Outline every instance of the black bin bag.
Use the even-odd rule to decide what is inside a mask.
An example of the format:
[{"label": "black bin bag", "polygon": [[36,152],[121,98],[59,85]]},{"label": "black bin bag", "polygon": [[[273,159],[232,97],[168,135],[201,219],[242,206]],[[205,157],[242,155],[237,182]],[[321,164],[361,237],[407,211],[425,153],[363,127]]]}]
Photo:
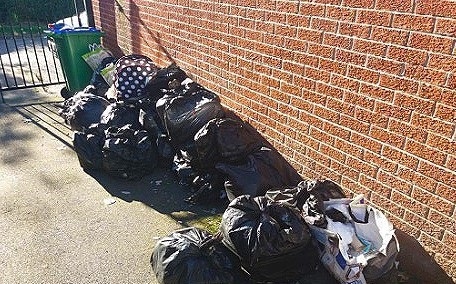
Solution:
[{"label": "black bin bag", "polygon": [[206,123],[195,135],[194,139],[200,165],[205,168],[213,168],[217,162],[223,161],[228,162],[236,162],[242,160],[248,155],[260,149],[265,144],[262,138],[250,125],[245,123],[239,119],[225,118],[215,118]]},{"label": "black bin bag", "polygon": [[142,129],[142,125],[140,123],[139,117],[140,109],[132,105],[126,105],[122,103],[113,103],[109,105],[101,115],[100,120],[101,123],[105,124],[109,127],[114,126],[119,128],[129,124],[135,129]]},{"label": "black bin bag", "polygon": [[130,125],[126,125],[120,128],[114,127],[109,127],[105,132],[106,138],[102,149],[103,155],[103,170],[109,174],[120,178],[129,179],[139,179],[152,172],[158,162],[158,158],[157,147],[155,141],[156,137],[150,137],[147,131],[143,130],[135,130]]},{"label": "black bin bag", "polygon": [[100,122],[100,118],[102,114],[110,103],[105,99],[96,95],[88,93],[83,91],[84,92],[79,92],[75,95],[69,98],[63,102],[62,107],[59,111],[59,115],[64,119],[66,124],[70,125],[71,129],[75,131],[84,131],[92,124]]},{"label": "black bin bag", "polygon": [[159,240],[154,247],[150,261],[158,283],[163,284],[213,284],[218,283],[222,284],[226,283],[239,284],[247,283],[245,273],[241,272],[241,267],[239,261],[236,256],[230,251],[217,239],[207,232],[197,228],[191,227],[175,231],[170,235]]},{"label": "black bin bag", "polygon": [[172,143],[177,146],[187,143],[194,140],[194,135],[198,132],[200,128],[213,118],[224,117],[224,112],[220,102],[220,98],[215,94],[207,90],[202,89],[195,92],[190,95],[174,97],[166,106],[164,112],[164,118],[165,126]]},{"label": "black bin bag", "polygon": [[223,238],[223,243],[239,257],[243,267],[255,281],[264,281],[279,282],[296,281],[305,275],[313,272],[318,264],[318,255],[312,244],[310,231],[297,210],[282,203],[274,202],[263,196],[257,197],[252,197],[247,194],[236,198],[231,202],[223,214],[220,228]]},{"label": "black bin bag", "polygon": [[104,131],[105,129],[104,125],[100,124],[93,124],[84,132],[74,132],[73,143],[74,149],[77,155],[80,165],[83,169],[90,170],[98,170],[102,168],[103,156],[102,149],[105,139]]},{"label": "black bin bag", "polygon": [[220,162],[215,165],[216,169],[227,176],[227,180],[225,184],[227,195],[230,201],[238,196],[246,194],[253,196],[262,196],[270,189],[285,186],[290,186],[298,184],[302,179],[294,168],[275,150],[263,146],[261,149],[251,154],[241,163],[230,163]]}]

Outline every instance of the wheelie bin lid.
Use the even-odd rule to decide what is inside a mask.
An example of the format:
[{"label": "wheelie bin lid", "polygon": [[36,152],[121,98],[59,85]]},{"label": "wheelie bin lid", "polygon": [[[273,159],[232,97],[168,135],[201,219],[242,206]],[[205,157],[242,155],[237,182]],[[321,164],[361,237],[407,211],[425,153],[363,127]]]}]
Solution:
[{"label": "wheelie bin lid", "polygon": [[78,35],[85,34],[85,33],[94,35],[95,34],[100,34],[104,33],[101,30],[94,27],[77,27],[73,28],[63,27],[62,28],[49,30],[47,32],[48,36],[57,38],[63,36],[68,36],[73,34]]}]

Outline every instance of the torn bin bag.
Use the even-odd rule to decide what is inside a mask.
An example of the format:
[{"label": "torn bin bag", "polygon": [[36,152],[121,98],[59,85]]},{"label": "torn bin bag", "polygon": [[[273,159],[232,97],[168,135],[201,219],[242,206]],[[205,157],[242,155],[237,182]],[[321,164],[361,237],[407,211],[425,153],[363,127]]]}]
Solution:
[{"label": "torn bin bag", "polygon": [[165,108],[164,115],[165,126],[172,143],[175,145],[180,145],[193,140],[195,135],[202,126],[212,119],[224,116],[224,112],[220,103],[220,98],[215,94],[207,90],[199,90],[188,96],[178,96],[172,99]]},{"label": "torn bin bag", "polygon": [[246,160],[241,163],[217,163],[215,168],[226,175],[229,186],[226,189],[229,200],[241,195],[247,194],[253,196],[260,196],[265,194],[270,189],[285,186],[292,186],[298,184],[302,179],[294,168],[275,150],[263,147],[261,149],[247,156]]},{"label": "torn bin bag", "polygon": [[167,67],[158,70],[154,75],[150,77],[146,83],[145,89],[150,97],[157,100],[164,95],[164,91],[172,89],[176,86],[181,84],[184,80],[188,78],[187,74],[179,67],[173,63]]},{"label": "torn bin bag", "polygon": [[158,159],[157,148],[155,141],[156,138],[151,138],[146,130],[136,130],[131,127],[131,125],[127,125],[120,128],[114,127],[109,127],[106,131],[106,139],[102,149],[103,153],[103,170],[114,176],[126,179],[138,179],[151,172],[157,164]]},{"label": "torn bin bag", "polygon": [[66,124],[70,125],[71,129],[75,131],[83,131],[88,128],[91,124],[100,122],[100,117],[110,103],[105,99],[96,95],[91,94],[84,92],[78,92],[77,94],[64,101],[62,107],[59,111],[59,115],[64,119]]},{"label": "torn bin bag", "polygon": [[318,263],[318,255],[310,240],[311,236],[308,228],[296,209],[283,204],[274,202],[263,196],[255,197],[244,195],[233,200],[223,214],[220,229],[223,236],[223,243],[239,257],[243,267],[255,281],[276,281],[280,282],[295,281],[307,274],[314,271]]},{"label": "torn bin bag", "polygon": [[157,280],[161,284],[179,284],[190,283],[213,284],[218,283],[222,284],[227,283],[237,284],[245,283],[241,270],[239,261],[235,255],[225,247],[215,238],[207,232],[197,228],[190,227],[175,231],[170,235],[159,240],[154,247],[151,258],[151,264]]}]

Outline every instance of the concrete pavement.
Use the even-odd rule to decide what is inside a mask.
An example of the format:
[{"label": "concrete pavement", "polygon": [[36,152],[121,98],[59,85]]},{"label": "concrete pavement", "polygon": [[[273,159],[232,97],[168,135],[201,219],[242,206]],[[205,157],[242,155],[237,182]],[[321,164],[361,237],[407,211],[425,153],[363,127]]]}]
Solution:
[{"label": "concrete pavement", "polygon": [[102,173],[89,174],[83,171],[71,146],[72,132],[57,114],[56,102],[62,101],[58,94],[62,86],[4,92],[6,104],[0,104],[0,284],[60,283],[156,283],[149,261],[152,250],[156,240],[183,226],[190,225],[199,219],[212,214],[211,208],[190,206],[182,200],[190,193],[176,182],[171,172],[159,170],[139,181],[133,182],[114,179]]}]

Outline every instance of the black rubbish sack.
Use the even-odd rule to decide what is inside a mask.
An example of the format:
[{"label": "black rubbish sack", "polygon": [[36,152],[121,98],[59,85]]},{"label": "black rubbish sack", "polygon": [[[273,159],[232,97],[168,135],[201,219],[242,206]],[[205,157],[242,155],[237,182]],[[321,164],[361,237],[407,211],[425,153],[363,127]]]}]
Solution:
[{"label": "black rubbish sack", "polygon": [[105,139],[104,131],[105,129],[104,125],[98,124],[93,124],[84,132],[75,132],[74,134],[73,143],[74,149],[77,154],[78,159],[81,167],[87,170],[97,170],[102,169],[103,157],[102,149]]},{"label": "black rubbish sack", "polygon": [[111,103],[101,115],[100,122],[107,125],[108,127],[112,127],[111,126],[120,128],[126,125],[131,125],[132,128],[137,129],[142,129],[142,125],[140,123],[139,118],[139,114],[140,110],[134,106],[130,105],[125,105],[121,103]]},{"label": "black rubbish sack", "polygon": [[215,94],[207,90],[199,90],[188,96],[179,96],[175,97],[165,106],[164,115],[164,120],[166,129],[172,143],[176,147],[189,141],[194,141],[194,136],[202,126],[212,119],[222,117],[224,116],[224,111],[220,103],[220,98]]},{"label": "black rubbish sack", "polygon": [[312,244],[310,231],[297,210],[284,204],[271,201],[264,196],[254,197],[244,195],[236,198],[231,202],[223,214],[220,228],[223,238],[223,243],[239,257],[243,267],[255,281],[266,281],[279,282],[296,281],[305,275],[314,271],[318,264],[318,255]]},{"label": "black rubbish sack", "polygon": [[176,153],[173,147],[172,147],[166,134],[159,134],[156,140],[156,142],[158,150],[158,163],[160,167],[165,168],[171,168],[174,158],[174,157]]},{"label": "black rubbish sack", "polygon": [[226,189],[229,200],[233,200],[235,197],[246,194],[253,196],[263,196],[269,189],[286,186],[292,186],[298,184],[302,179],[294,168],[275,150],[263,146],[261,149],[247,156],[244,162],[235,164],[222,162],[216,164],[215,168],[227,176],[227,185]]},{"label": "black rubbish sack", "polygon": [[235,255],[220,243],[220,241],[207,232],[197,228],[190,227],[178,230],[169,235],[159,240],[154,247],[150,262],[158,283],[163,284],[218,284],[227,283],[238,284],[246,283],[246,277],[241,270],[239,261]]},{"label": "black rubbish sack", "polygon": [[99,123],[101,115],[109,105],[109,102],[105,99],[99,96],[89,93],[89,88],[86,92],[79,92],[73,96],[67,99],[63,102],[62,107],[59,111],[59,115],[64,119],[66,124],[70,125],[71,129],[75,131],[83,131],[88,128],[92,124]]},{"label": "black rubbish sack", "polygon": [[187,75],[180,67],[173,63],[169,66],[165,68],[159,69],[154,75],[150,77],[146,83],[145,89],[150,97],[157,100],[164,95],[164,90],[170,90],[181,84],[185,80],[189,77]]},{"label": "black rubbish sack", "polygon": [[207,168],[213,168],[217,162],[221,161],[231,163],[239,161],[243,159],[248,155],[258,150],[265,145],[261,136],[248,124],[240,120],[229,118],[217,118],[209,121],[196,133],[194,138],[200,166]]},{"label": "black rubbish sack", "polygon": [[112,175],[118,177],[125,179],[139,179],[153,171],[157,164],[158,158],[157,148],[155,142],[156,137],[150,137],[147,131],[143,130],[137,130],[128,125],[119,128],[115,127],[110,127],[105,131],[106,139],[103,146],[103,170]]}]

